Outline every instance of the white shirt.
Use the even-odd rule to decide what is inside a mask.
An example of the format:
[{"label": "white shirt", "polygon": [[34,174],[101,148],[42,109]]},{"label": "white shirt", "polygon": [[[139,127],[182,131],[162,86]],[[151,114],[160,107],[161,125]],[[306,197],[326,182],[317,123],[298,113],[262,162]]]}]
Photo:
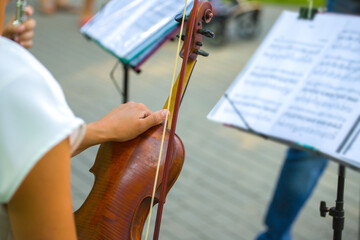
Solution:
[{"label": "white shirt", "polygon": [[[70,141],[71,149],[74,150],[82,140],[85,130],[84,121],[74,116],[66,101],[64,95],[60,86],[46,68],[25,49],[17,44],[5,38],[0,37],[0,205],[9,201],[21,183],[39,159],[53,147],[66,138],[70,136]],[[9,228],[7,216],[0,206],[0,240],[9,238]]]}]

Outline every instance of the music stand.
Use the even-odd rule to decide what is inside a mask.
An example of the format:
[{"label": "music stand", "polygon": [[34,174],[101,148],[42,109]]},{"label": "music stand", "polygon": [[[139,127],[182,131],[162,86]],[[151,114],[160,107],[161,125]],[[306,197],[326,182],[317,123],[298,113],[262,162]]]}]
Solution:
[{"label": "music stand", "polygon": [[[86,24],[80,30],[85,37],[92,40],[105,50],[114,56],[123,66],[123,88],[122,92],[116,83],[117,90],[123,95],[123,102],[127,102],[129,97],[129,70],[133,69],[136,73],[140,73],[140,66],[154,54],[161,46],[175,35],[179,28],[179,23],[173,18],[184,10],[184,4],[182,0],[167,1],[157,0],[150,1],[144,0],[133,2],[126,0],[111,0]],[[188,0],[187,10],[188,15],[194,0]]]},{"label": "music stand", "polygon": [[[344,38],[343,34],[351,33],[352,26],[360,25],[360,18],[348,15],[332,14],[318,14],[312,22],[304,20],[302,16],[292,12],[284,12],[280,17],[251,60],[210,113],[207,118],[274,141],[280,143],[307,151],[319,156],[327,158],[339,163],[336,206],[328,208],[325,202],[321,202],[320,209],[321,216],[325,216],[327,211],[333,218],[333,236],[335,240],[341,240],[342,231],[344,227],[344,198],[345,166],[358,170],[360,169],[359,153],[360,137],[360,112],[357,105],[340,99],[324,98],[322,94],[342,94],[352,100],[351,90],[358,88],[346,72],[346,82],[341,81],[343,75],[331,75],[338,65],[333,62],[344,60],[353,61],[360,59],[347,47],[355,45],[345,44],[341,41],[352,41],[351,37]],[[331,107],[332,103],[339,104],[345,108],[349,109],[348,115],[342,114]],[[335,117],[341,115],[344,125],[334,125],[332,121]],[[350,89],[349,92],[338,92],[337,84],[340,80],[344,89]],[[332,38],[326,34],[329,38],[325,42],[323,37],[324,32],[333,34]],[[305,16],[313,17],[316,12],[307,10]],[[326,66],[327,71],[319,68]],[[338,110],[343,112],[343,107]],[[328,113],[334,118],[329,117]],[[344,24],[349,22],[353,24]]]}]

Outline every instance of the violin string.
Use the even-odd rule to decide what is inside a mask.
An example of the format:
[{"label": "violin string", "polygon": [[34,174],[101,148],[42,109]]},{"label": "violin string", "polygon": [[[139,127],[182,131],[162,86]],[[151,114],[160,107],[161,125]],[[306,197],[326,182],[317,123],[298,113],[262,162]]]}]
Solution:
[{"label": "violin string", "polygon": [[[156,188],[159,172],[162,154],[164,141],[165,139],[166,128],[168,120],[169,113],[166,116],[164,124],[160,149],[158,160],[155,177],[152,195],[149,213],[147,226],[146,231],[145,240],[147,240],[149,231],[151,215],[152,213],[153,206],[155,195]],[[180,47],[181,43],[181,38],[183,30],[184,23],[186,11],[187,4],[187,0],[185,0],[185,4],[183,14],[180,30],[180,36],[178,42],[175,60],[173,71],[172,81],[170,86],[170,93],[168,98],[169,100],[167,104],[167,111],[169,112],[170,106],[170,100],[172,96],[172,90],[174,85],[177,67],[178,63]]]}]

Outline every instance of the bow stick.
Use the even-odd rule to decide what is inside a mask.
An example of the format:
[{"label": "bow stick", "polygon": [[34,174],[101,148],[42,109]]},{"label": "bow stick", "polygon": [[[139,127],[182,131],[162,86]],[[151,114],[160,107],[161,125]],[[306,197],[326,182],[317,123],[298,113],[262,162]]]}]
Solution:
[{"label": "bow stick", "polygon": [[[170,130],[169,139],[163,172],[161,188],[158,209],[157,213],[153,240],[158,240],[164,204],[165,203],[166,191],[168,181],[169,167],[171,159],[178,114],[179,109],[184,90],[184,80],[186,76],[186,85],[195,64],[197,55],[209,56],[206,52],[199,50],[200,46],[202,46],[202,39],[201,35],[204,35],[208,37],[214,37],[214,34],[208,31],[202,29],[202,21],[209,23],[213,15],[211,3],[204,1],[198,9],[198,0],[195,0],[188,22],[186,32],[186,38],[180,54],[183,58],[180,74],[176,84],[172,84],[172,89],[167,104],[167,109],[170,110],[170,104],[173,111],[171,121],[167,125],[168,116],[165,121],[163,134],[163,140],[167,126]],[[155,178],[154,189],[151,204],[149,218],[151,217],[152,208],[155,191],[157,183],[158,173],[160,164],[163,141],[162,141],[159,159]],[[180,42],[182,39],[182,32],[185,16],[187,2],[186,0],[183,14],[177,53],[179,50]],[[171,105],[172,93],[176,88],[176,93],[175,104]],[[178,56],[176,57],[174,70],[173,83],[174,79]],[[149,221],[145,239],[147,239],[149,225]]]}]

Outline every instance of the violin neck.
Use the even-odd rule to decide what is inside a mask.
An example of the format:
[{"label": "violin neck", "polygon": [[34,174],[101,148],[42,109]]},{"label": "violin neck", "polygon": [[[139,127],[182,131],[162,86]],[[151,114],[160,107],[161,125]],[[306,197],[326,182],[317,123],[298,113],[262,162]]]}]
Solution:
[{"label": "violin neck", "polygon": [[[173,117],[175,103],[177,90],[178,88],[180,76],[180,72],[176,80],[176,81],[173,86],[171,92],[171,94],[166,101],[166,102],[164,105],[163,109],[167,109],[168,108],[169,100],[170,96],[171,96],[169,109],[170,115],[168,119],[167,126],[168,129],[171,129],[171,125]],[[183,87],[181,93],[181,100],[182,100],[192,72],[195,66],[196,60],[192,61],[189,61],[187,64],[185,71],[185,75]]]}]

